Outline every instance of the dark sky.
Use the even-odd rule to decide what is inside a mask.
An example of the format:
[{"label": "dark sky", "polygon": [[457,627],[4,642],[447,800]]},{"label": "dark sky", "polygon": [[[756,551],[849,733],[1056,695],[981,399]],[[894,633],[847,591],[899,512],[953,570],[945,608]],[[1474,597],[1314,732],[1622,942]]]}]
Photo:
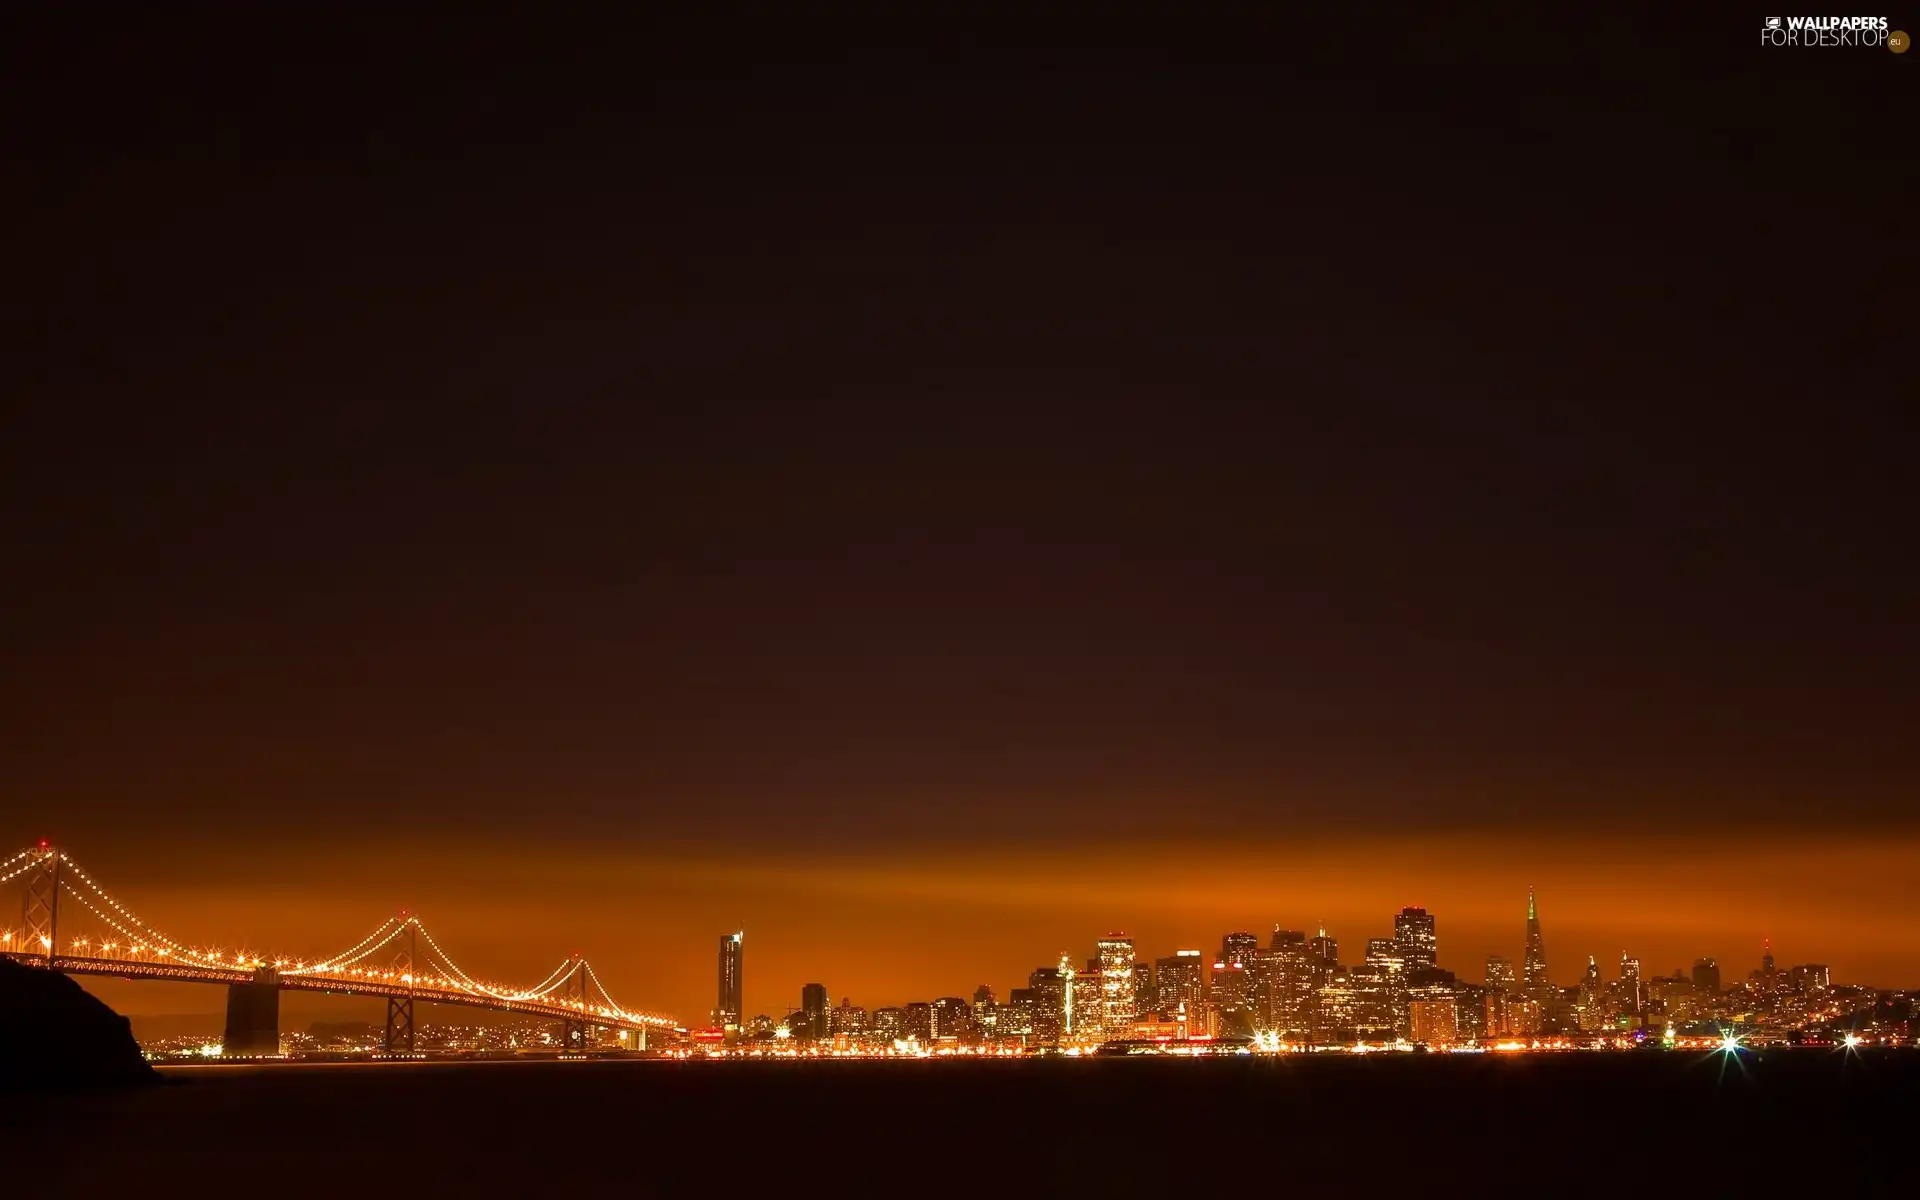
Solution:
[{"label": "dark sky", "polygon": [[159,837],[285,848],[376,837],[394,844],[721,846],[765,861],[1223,837],[1668,836],[1914,835],[1912,441],[1917,176],[1912,133],[1920,55],[1757,48],[1758,16],[1719,26],[1461,21],[1392,12],[1238,27],[778,26],[746,17],[559,29],[379,16],[142,15],[64,25],[47,9],[9,16],[5,44],[10,353],[5,439],[5,824],[126,859]]}]

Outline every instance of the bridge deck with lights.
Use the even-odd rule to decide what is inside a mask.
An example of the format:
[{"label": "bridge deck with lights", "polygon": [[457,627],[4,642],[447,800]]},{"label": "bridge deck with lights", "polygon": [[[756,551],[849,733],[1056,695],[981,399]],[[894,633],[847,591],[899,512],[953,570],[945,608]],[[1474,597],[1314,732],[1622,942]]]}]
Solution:
[{"label": "bridge deck with lights", "polygon": [[[683,1039],[688,1030],[668,1015],[626,1008],[613,1000],[590,963],[580,955],[571,956],[530,989],[481,983],[461,968],[428,933],[418,917],[404,912],[388,919],[356,945],[339,954],[315,959],[230,954],[188,946],[154,929],[109,895],[65,853],[42,842],[0,863],[0,884],[26,877],[22,927],[0,931],[0,955],[26,965],[69,974],[226,985],[230,988],[229,1031],[234,1029],[237,995],[252,998],[238,1010],[268,1012],[267,1028],[248,1030],[254,1041],[270,1034],[277,1039],[277,993],[286,990],[378,997],[388,1001],[384,1049],[395,1053],[415,1050],[413,1008],[417,1002],[459,1006],[553,1020],[563,1026],[562,1046],[586,1050],[599,1029],[638,1031],[642,1047],[649,1035]],[[62,898],[74,901],[102,934],[71,936],[71,903],[63,913]]]}]

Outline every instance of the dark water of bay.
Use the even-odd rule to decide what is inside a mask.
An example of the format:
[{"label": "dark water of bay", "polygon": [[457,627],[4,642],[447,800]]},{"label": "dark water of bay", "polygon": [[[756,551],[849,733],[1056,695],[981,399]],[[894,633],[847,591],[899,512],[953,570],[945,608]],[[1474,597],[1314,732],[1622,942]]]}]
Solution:
[{"label": "dark water of bay", "polygon": [[1332,1187],[1340,1194],[1627,1196],[1676,1188],[1691,1197],[1867,1183],[1910,1189],[1920,1108],[1920,1051],[1861,1056],[1806,1050],[1743,1057],[1738,1065],[1700,1054],[1405,1056],[974,1062],[602,1062],[210,1067],[170,1071],[171,1086],[121,1094],[0,1098],[4,1176],[20,1195],[112,1197],[148,1194],[499,1196],[739,1196],[1033,1194],[1086,1187],[1086,1195],[1258,1196]]}]

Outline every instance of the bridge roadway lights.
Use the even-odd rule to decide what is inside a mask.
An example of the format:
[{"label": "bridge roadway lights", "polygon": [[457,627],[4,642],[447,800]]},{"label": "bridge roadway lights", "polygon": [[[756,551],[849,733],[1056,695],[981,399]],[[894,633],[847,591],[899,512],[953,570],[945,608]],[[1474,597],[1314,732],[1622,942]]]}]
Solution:
[{"label": "bridge roadway lights", "polygon": [[278,1023],[280,986],[277,971],[271,967],[256,968],[252,982],[230,984],[228,988],[226,1019],[222,1048],[225,1056],[276,1056],[281,1052]]}]

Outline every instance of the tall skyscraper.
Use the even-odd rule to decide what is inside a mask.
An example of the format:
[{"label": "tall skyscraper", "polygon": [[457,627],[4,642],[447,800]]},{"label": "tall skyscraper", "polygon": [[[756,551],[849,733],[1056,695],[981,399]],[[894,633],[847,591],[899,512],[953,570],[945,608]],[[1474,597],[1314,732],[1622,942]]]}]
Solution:
[{"label": "tall skyscraper", "polygon": [[1370,1027],[1399,1036],[1408,1034],[1408,1011],[1406,1005],[1406,965],[1400,954],[1397,940],[1389,938],[1369,938],[1367,951],[1362,965],[1364,971],[1357,979],[1366,998],[1365,1016]]},{"label": "tall skyscraper", "polygon": [[830,1036],[830,1007],[827,990],[821,983],[809,983],[803,986],[801,1004],[802,1023],[811,1038],[822,1039]]},{"label": "tall skyscraper", "polygon": [[1620,977],[1621,991],[1629,1012],[1636,1015],[1644,1011],[1646,997],[1642,977],[1640,960],[1623,951],[1620,961]]},{"label": "tall skyscraper", "polygon": [[1097,942],[1101,987],[1101,1025],[1112,1036],[1122,1036],[1135,1022],[1134,985],[1135,951],[1133,941],[1125,933],[1110,933]]},{"label": "tall skyscraper", "polygon": [[1513,964],[1510,959],[1495,955],[1489,955],[1485,963],[1484,985],[1489,991],[1508,992],[1515,990],[1517,982]]},{"label": "tall skyscraper", "polygon": [[843,997],[841,1004],[830,1011],[830,1032],[836,1036],[857,1036],[865,1033],[870,1016],[865,1008],[851,1005],[850,999]]},{"label": "tall skyscraper", "polygon": [[932,1016],[935,1037],[941,1039],[951,1038],[963,1041],[973,1040],[975,1033],[971,1004],[961,997],[942,997],[933,1001]]},{"label": "tall skyscraper", "polygon": [[1002,1037],[1025,1037],[1035,1034],[1034,1023],[1035,1002],[1033,991],[1029,988],[1016,988],[1009,991],[1007,1002],[996,1009],[996,1035]]},{"label": "tall skyscraper", "polygon": [[1223,935],[1220,961],[1230,964],[1238,963],[1244,966],[1251,962],[1259,948],[1259,938],[1250,932],[1234,932]]},{"label": "tall skyscraper", "polygon": [[[1214,962],[1208,989],[1208,1003],[1209,1031],[1217,1036],[1248,1036],[1254,1033],[1253,981],[1243,962],[1223,960]],[[1190,1026],[1194,1023],[1190,1012]]]},{"label": "tall skyscraper", "polygon": [[983,983],[976,988],[972,1002],[974,1024],[983,1036],[990,1038],[998,1034],[998,1008],[993,991],[989,985]]},{"label": "tall skyscraper", "polygon": [[1088,958],[1084,970],[1072,973],[1068,981],[1071,1000],[1069,1007],[1069,1033],[1076,1040],[1097,1039],[1105,1035],[1106,1021],[1104,998],[1104,980],[1098,956]]},{"label": "tall skyscraper", "polygon": [[933,1007],[929,1002],[918,1001],[905,1004],[904,1036],[917,1039],[924,1043],[932,1041],[935,1033]]},{"label": "tall skyscraper", "polygon": [[718,965],[718,999],[713,1022],[723,1029],[737,1029],[741,1023],[742,999],[742,947],[743,931],[737,931],[720,937]]},{"label": "tall skyscraper", "polygon": [[1268,951],[1272,959],[1266,1013],[1269,1029],[1288,1035],[1306,1034],[1311,1028],[1315,979],[1315,963],[1304,931],[1276,929],[1272,935]]},{"label": "tall skyscraper", "polygon": [[1058,966],[1037,967],[1029,976],[1030,1012],[1030,1024],[1034,1040],[1044,1044],[1058,1043],[1063,1039],[1065,1018],[1065,980]]},{"label": "tall skyscraper", "polygon": [[1154,1009],[1162,1021],[1178,1022],[1185,1015],[1192,1025],[1194,1033],[1203,1032],[1202,1018],[1206,996],[1202,952],[1197,949],[1179,949],[1175,955],[1157,959],[1155,963],[1155,994]]},{"label": "tall skyscraper", "polygon": [[1709,957],[1695,959],[1691,971],[1691,980],[1695,989],[1707,995],[1716,996],[1722,991],[1721,976],[1716,959]]},{"label": "tall skyscraper", "polygon": [[1526,992],[1533,993],[1550,988],[1543,942],[1537,912],[1534,890],[1530,887],[1529,892],[1526,937],[1522,969],[1522,981]]},{"label": "tall skyscraper", "polygon": [[1423,908],[1406,906],[1397,914],[1394,921],[1394,939],[1399,955],[1408,971],[1437,965],[1437,941],[1434,917]]},{"label": "tall skyscraper", "polygon": [[883,1042],[890,1042],[905,1036],[906,1024],[906,1015],[904,1009],[899,1007],[884,1007],[873,1011],[869,1025],[873,1039]]},{"label": "tall skyscraper", "polygon": [[1314,964],[1317,972],[1324,973],[1338,965],[1338,945],[1336,939],[1328,935],[1324,927],[1320,927],[1317,936],[1309,940],[1307,944],[1310,959]]}]

